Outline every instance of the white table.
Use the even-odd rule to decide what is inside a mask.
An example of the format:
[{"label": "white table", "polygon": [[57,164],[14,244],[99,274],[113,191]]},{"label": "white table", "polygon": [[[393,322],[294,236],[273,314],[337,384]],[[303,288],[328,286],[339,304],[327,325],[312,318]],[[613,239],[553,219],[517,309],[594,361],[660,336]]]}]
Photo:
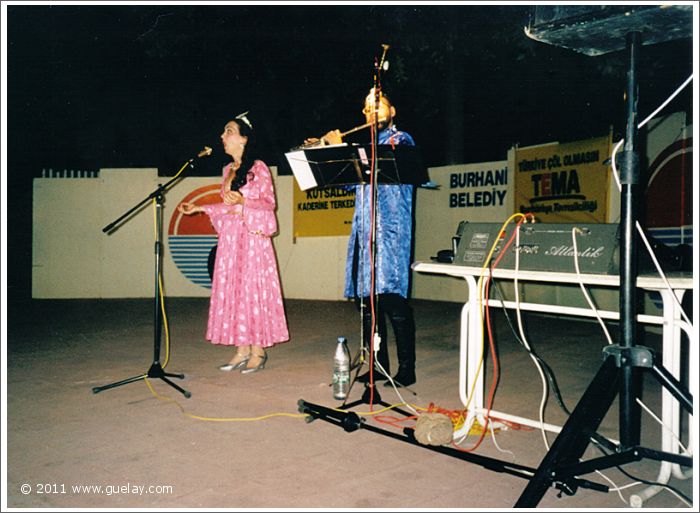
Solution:
[{"label": "white table", "polygon": [[[483,424],[486,411],[484,404],[483,342],[483,312],[479,303],[479,278],[487,271],[480,268],[441,263],[417,262],[411,267],[418,272],[463,278],[467,285],[467,299],[461,311],[459,387],[460,399],[467,409],[467,419],[463,427],[454,433],[455,439],[467,435],[475,419],[479,419]],[[662,316],[638,315],[638,322],[662,325],[663,366],[679,380],[681,367],[681,330],[685,331],[691,341],[689,351],[690,383],[695,383],[697,368],[691,363],[697,361],[697,340],[691,326],[682,320],[679,304],[686,290],[694,288],[692,275],[687,274],[667,277],[673,291],[669,290],[661,278],[657,276],[639,276],[636,283],[639,288],[660,293],[663,305]],[[492,279],[516,280],[522,282],[578,284],[582,281],[585,285],[619,288],[620,279],[617,275],[583,274],[551,272],[497,269],[491,274]],[[680,406],[667,390],[662,390],[662,421],[674,431],[662,430],[662,451],[676,453],[682,451],[678,442],[680,427]],[[596,317],[591,309],[538,303],[531,303],[488,299],[488,305],[547,313],[585,317]],[[558,433],[562,427],[491,410],[489,416]],[[683,473],[679,465],[663,462],[657,482],[667,483],[672,473],[683,480],[689,476]],[[637,505],[659,491],[658,487],[649,487],[636,496]],[[602,319],[619,319],[619,311],[597,310]],[[483,289],[488,275],[485,274],[482,283],[482,303],[486,303]],[[471,402],[468,397],[468,389],[475,383]],[[692,420],[689,415],[689,427]]]}]

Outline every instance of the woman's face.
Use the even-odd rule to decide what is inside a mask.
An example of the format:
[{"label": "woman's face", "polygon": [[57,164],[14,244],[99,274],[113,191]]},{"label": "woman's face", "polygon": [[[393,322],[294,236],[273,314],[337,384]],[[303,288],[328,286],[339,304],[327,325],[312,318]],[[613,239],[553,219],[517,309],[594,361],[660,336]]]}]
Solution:
[{"label": "woman's face", "polygon": [[237,155],[241,155],[248,138],[240,134],[240,130],[238,124],[234,121],[230,121],[226,125],[221,135],[221,139],[223,144],[225,153],[226,153],[232,156]]}]

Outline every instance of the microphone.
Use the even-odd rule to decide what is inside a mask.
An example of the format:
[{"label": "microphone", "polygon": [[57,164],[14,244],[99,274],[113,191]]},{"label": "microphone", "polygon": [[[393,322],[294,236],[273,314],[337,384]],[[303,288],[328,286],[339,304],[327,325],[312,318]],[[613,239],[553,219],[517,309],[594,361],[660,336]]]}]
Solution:
[{"label": "microphone", "polygon": [[386,44],[381,44],[383,51],[382,56],[380,60],[379,68],[385,71],[387,71],[389,67],[389,62],[385,60],[386,55],[390,47],[390,45]]},{"label": "microphone", "polygon": [[212,151],[212,148],[205,146],[204,149],[197,154],[197,158],[198,156],[199,158],[211,155]]}]

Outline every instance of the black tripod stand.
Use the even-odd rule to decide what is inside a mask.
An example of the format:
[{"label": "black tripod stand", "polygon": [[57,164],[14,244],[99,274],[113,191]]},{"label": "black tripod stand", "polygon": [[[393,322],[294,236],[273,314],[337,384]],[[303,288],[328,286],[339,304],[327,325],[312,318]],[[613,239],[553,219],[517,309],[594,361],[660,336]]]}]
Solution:
[{"label": "black tripod stand", "polygon": [[[350,409],[363,404],[378,404],[384,407],[388,407],[392,405],[382,400],[381,396],[377,387],[377,381],[369,378],[369,373],[374,373],[375,377],[378,371],[374,368],[374,364],[370,358],[367,380],[364,384],[365,388],[363,394],[360,399],[349,403],[344,402],[337,408],[342,409]],[[353,359],[350,367],[351,373],[354,369],[355,375],[351,382],[348,392],[348,397],[354,386],[358,381],[358,376],[364,366],[365,359],[364,356],[366,349],[361,342],[359,351]],[[410,414],[397,408],[394,410],[406,416],[410,416]],[[369,346],[373,349],[373,344]],[[384,340],[382,343],[386,343]]]},{"label": "black tripod stand", "polygon": [[[161,295],[162,291],[161,284],[162,250],[162,223],[163,195],[174,183],[182,178],[179,171],[166,185],[159,184],[158,188],[112,223],[103,228],[103,232],[108,233],[112,232],[121,222],[150,201],[155,201],[156,213],[155,268],[154,303],[154,352],[153,361],[147,373],[139,375],[106,385],[92,388],[93,393],[123,385],[146,378],[159,378],[180,392],[187,398],[191,397],[191,393],[169,380],[169,377],[184,379],[184,374],[166,373],[160,362],[161,338],[163,323],[163,317]],[[199,157],[211,154],[211,148],[205,148],[205,150],[199,153]],[[182,169],[188,165],[192,166],[193,159],[190,159]]]},{"label": "black tripod stand", "polygon": [[[515,505],[517,507],[535,507],[551,485],[572,496],[578,487],[574,477],[646,458],[661,461],[666,461],[692,467],[692,458],[671,453],[653,450],[639,446],[640,438],[641,410],[636,402],[643,372],[650,372],[679,402],[692,415],[692,395],[666,369],[657,364],[654,352],[648,348],[635,345],[636,331],[636,303],[637,253],[636,246],[637,192],[640,186],[639,158],[637,148],[637,62],[642,36],[636,31],[627,33],[627,50],[629,59],[626,94],[627,118],[626,134],[621,169],[622,198],[621,213],[620,312],[621,343],[604,349],[604,362]],[[596,430],[619,393],[620,445],[615,444],[596,434]],[[593,438],[611,454],[583,462],[579,460]]]}]

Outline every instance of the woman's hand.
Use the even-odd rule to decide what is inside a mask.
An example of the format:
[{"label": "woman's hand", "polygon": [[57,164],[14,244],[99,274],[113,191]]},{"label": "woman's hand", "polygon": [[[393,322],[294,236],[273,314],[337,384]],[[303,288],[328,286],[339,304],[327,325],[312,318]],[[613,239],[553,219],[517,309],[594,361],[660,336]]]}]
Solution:
[{"label": "woman's hand", "polygon": [[179,212],[186,215],[190,215],[204,211],[202,208],[193,203],[187,202],[180,203],[177,208]]},{"label": "woman's hand", "polygon": [[237,204],[244,205],[244,197],[240,192],[236,191],[229,191],[225,193],[223,198],[226,205],[239,205]]}]

